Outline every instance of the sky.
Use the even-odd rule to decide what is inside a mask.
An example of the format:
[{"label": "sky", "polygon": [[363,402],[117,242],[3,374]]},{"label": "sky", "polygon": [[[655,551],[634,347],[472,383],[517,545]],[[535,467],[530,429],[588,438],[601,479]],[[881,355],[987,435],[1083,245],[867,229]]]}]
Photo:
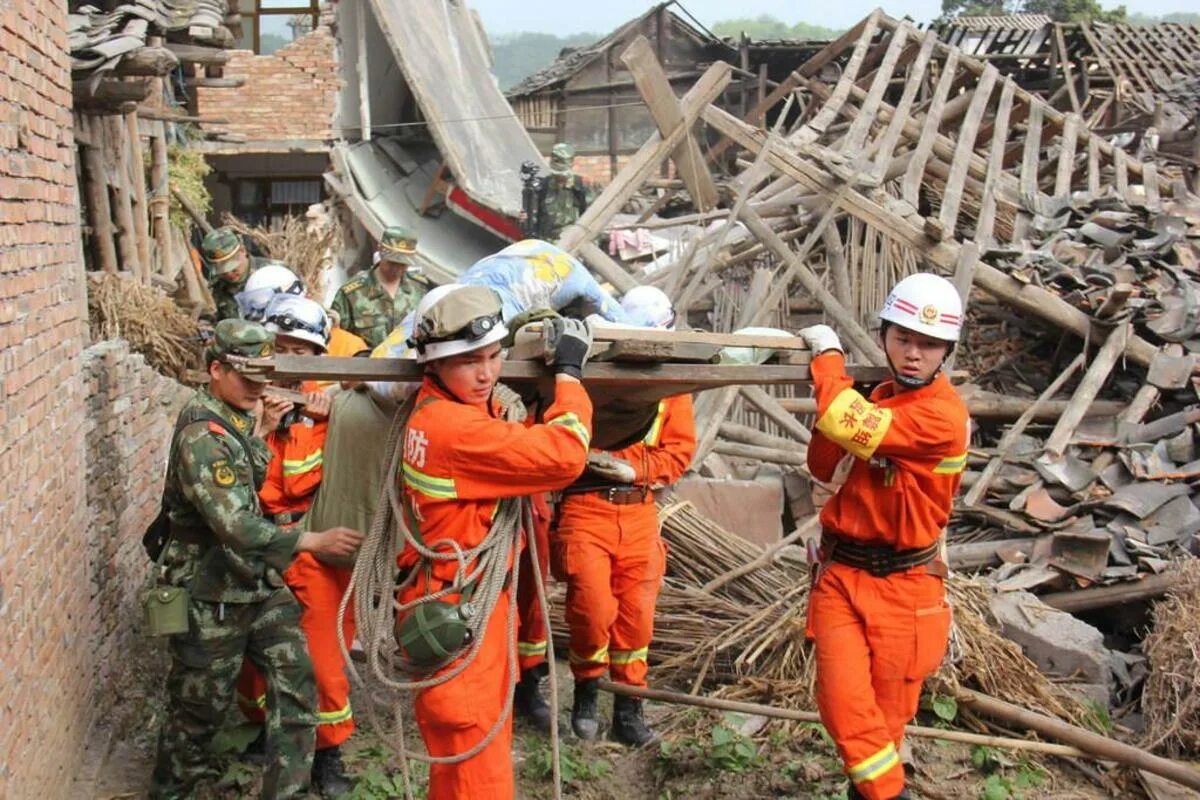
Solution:
[{"label": "sky", "polygon": [[[561,35],[582,32],[607,33],[654,4],[651,0],[605,0],[601,3],[582,0],[465,0],[469,5],[479,11],[488,32],[492,35],[526,31],[546,32]],[[833,28],[848,28],[881,4],[880,0],[842,0],[831,7],[792,0],[742,0],[734,4],[727,0],[684,0],[683,6],[705,25],[733,17],[754,17],[766,13],[791,24],[801,21]],[[884,10],[894,17],[910,16],[918,22],[930,21],[940,13],[940,0],[906,0],[895,4],[882,3]],[[1128,12],[1154,15],[1195,10],[1195,0],[1123,0]],[[1102,0],[1103,7],[1113,7],[1120,4],[1117,0]]]}]

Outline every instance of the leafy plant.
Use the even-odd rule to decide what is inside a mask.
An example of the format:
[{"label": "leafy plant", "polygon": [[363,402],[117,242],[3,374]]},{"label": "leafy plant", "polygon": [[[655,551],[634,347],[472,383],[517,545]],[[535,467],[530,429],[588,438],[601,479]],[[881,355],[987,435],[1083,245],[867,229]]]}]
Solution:
[{"label": "leafy plant", "polygon": [[712,729],[712,738],[706,754],[706,759],[711,767],[718,770],[741,773],[758,763],[758,748],[751,739],[724,725],[718,725]]},{"label": "leafy plant", "polygon": [[956,700],[951,696],[934,693],[923,698],[921,704],[923,709],[931,712],[940,720],[946,723],[953,723],[958,715],[958,708]]},{"label": "leafy plant", "polygon": [[[611,771],[611,764],[603,759],[588,759],[575,745],[563,743],[559,748],[561,777],[565,783],[575,783],[591,781],[604,777]],[[523,768],[524,773],[529,777],[540,780],[549,779],[553,774],[553,750],[548,743],[538,739],[530,749]]]}]

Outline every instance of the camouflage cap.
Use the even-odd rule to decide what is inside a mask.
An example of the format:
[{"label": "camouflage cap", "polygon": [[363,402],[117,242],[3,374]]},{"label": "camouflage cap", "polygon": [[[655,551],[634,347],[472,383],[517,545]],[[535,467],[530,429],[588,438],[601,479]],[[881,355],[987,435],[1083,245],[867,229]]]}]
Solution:
[{"label": "camouflage cap", "polygon": [[400,226],[388,226],[383,232],[380,242],[380,256],[382,260],[407,261],[404,257],[416,253],[418,238],[415,232]]},{"label": "camouflage cap", "polygon": [[201,245],[201,255],[214,275],[221,275],[233,271],[238,265],[238,261],[234,257],[242,250],[243,244],[241,239],[230,227],[222,227],[212,231],[205,236]]},{"label": "camouflage cap", "polygon": [[550,169],[552,173],[559,174],[566,174],[571,172],[572,168],[572,164],[575,154],[574,148],[569,143],[559,142],[553,146],[551,153],[550,164]]},{"label": "camouflage cap", "polygon": [[[263,358],[273,356],[275,335],[259,323],[238,319],[226,319],[219,322],[214,329],[214,338],[206,353],[206,362],[219,361],[226,362],[227,356],[237,356],[249,358]],[[265,383],[269,380],[266,376],[245,374],[247,379]]]}]

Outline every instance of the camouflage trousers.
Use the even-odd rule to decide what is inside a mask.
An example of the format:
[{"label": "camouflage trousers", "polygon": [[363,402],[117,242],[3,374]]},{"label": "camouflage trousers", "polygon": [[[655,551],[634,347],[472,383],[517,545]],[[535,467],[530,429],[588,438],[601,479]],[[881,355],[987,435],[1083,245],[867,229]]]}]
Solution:
[{"label": "camouflage trousers", "polygon": [[172,665],[167,683],[168,697],[167,719],[160,735],[150,797],[159,800],[189,797],[196,783],[215,771],[209,746],[235,697],[235,688],[244,655],[265,675],[267,683],[267,760],[263,780],[263,798],[304,798],[309,787],[317,720],[314,672],[300,625],[301,607],[286,587],[258,604],[221,604],[192,600],[189,609],[189,633],[171,637]]}]

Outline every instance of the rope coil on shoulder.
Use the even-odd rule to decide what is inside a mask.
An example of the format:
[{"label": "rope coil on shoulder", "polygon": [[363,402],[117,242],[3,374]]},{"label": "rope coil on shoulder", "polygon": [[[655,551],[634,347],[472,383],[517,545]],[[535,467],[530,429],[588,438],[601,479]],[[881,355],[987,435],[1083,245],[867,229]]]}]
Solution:
[{"label": "rope coil on shoulder", "polygon": [[[365,684],[349,654],[344,635],[344,620],[352,597],[360,640],[364,648],[370,673],[386,688],[395,691],[417,691],[442,685],[460,675],[477,657],[488,623],[510,578],[514,588],[520,579],[519,547],[522,530],[533,532],[532,505],[526,496],[500,499],[489,531],[479,544],[469,549],[449,538],[426,542],[405,524],[400,480],[405,432],[416,406],[414,394],[396,410],[391,423],[384,452],[389,454],[376,510],[358,556],[349,585],[339,605],[338,639],[343,658],[355,683]],[[414,663],[397,645],[398,624],[455,594],[467,597],[471,610],[461,621],[466,632],[463,647],[443,653],[435,662]],[[407,799],[412,797],[408,759],[434,764],[457,764],[476,756],[495,739],[512,713],[513,693],[508,690],[502,712],[486,735],[469,750],[447,757],[409,751],[405,742],[402,709],[396,703],[395,725]],[[403,603],[396,596],[431,571],[434,563],[457,562],[454,579],[443,587]],[[517,612],[515,598],[508,605],[506,620],[506,673],[509,683],[515,683],[518,667],[516,643]],[[556,798],[561,798],[553,645],[547,647],[551,670],[552,742]],[[418,554],[418,564],[401,580],[397,581],[396,555],[408,547]],[[550,620],[541,573],[535,568],[534,577],[544,619]],[[378,731],[384,729],[374,721],[374,710],[369,703],[367,716]],[[536,544],[530,535],[530,547],[536,559]]]}]

